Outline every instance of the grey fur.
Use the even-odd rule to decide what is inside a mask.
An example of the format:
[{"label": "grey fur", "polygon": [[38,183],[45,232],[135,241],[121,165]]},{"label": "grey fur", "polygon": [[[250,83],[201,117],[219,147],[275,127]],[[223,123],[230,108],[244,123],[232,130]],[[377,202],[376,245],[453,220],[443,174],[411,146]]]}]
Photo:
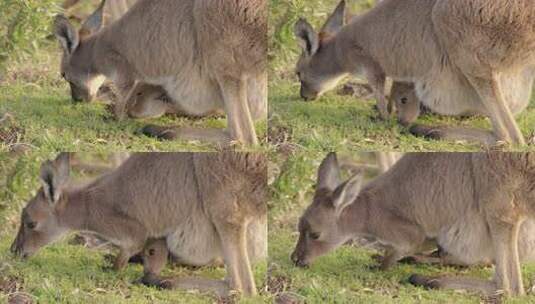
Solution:
[{"label": "grey fur", "polygon": [[242,291],[248,295],[256,293],[250,262],[265,259],[267,254],[266,160],[262,154],[221,152],[223,153],[148,153],[134,154],[117,169],[80,188],[63,187],[64,183],[55,182],[65,180],[66,157],[60,156],[55,161],[44,163],[42,171],[51,177],[44,180],[48,189],[52,189],[58,199],[52,202],[46,197],[42,188],[23,210],[19,232],[11,247],[12,251],[24,257],[32,255],[40,248],[73,230],[93,232],[121,248],[114,265],[118,270],[124,267],[130,257],[141,251],[148,239],[165,239],[168,249],[182,264],[200,266],[224,259],[227,267],[230,288]]},{"label": "grey fur", "polygon": [[[267,6],[265,0],[230,1],[218,0],[177,1],[173,0],[140,0],[121,18],[93,35],[82,37],[73,34],[69,36],[63,33],[76,33],[71,24],[62,17],[56,21],[55,32],[65,49],[61,67],[62,72],[70,83],[73,100],[91,100],[105,79],[111,80],[119,90],[120,97],[115,109],[118,118],[122,118],[126,112],[129,93],[133,90],[137,82],[160,86],[181,111],[192,116],[204,116],[224,109],[228,118],[227,132],[219,130],[217,137],[220,142],[227,143],[234,140],[248,144],[258,143],[252,118],[265,119],[267,111]],[[190,132],[195,137],[202,131]],[[198,135],[198,139],[206,139],[205,135]],[[189,139],[187,132],[181,136]],[[69,44],[77,40],[79,44]]]},{"label": "grey fur", "polygon": [[[535,220],[535,190],[535,154],[523,153],[415,153],[405,155],[389,171],[367,184],[352,202],[336,203],[347,184],[341,182],[337,185],[319,183],[313,203],[307,208],[299,222],[300,237],[291,258],[298,265],[307,265],[318,256],[325,254],[355,237],[364,237],[376,239],[387,249],[381,268],[386,269],[402,258],[420,252],[432,239],[457,261],[466,264],[493,262],[496,266],[494,281],[485,283],[476,280],[448,278],[443,280],[435,287],[458,288],[460,281],[465,289],[473,289],[489,293],[499,290],[515,295],[523,294],[524,290],[520,273],[519,261],[533,261],[535,257]],[[335,154],[331,154],[323,161],[318,173],[318,180],[322,180],[324,176],[335,176],[339,170]]]},{"label": "grey fur", "polygon": [[415,82],[418,97],[436,112],[445,112],[449,109],[467,111],[475,107],[490,117],[497,140],[521,144],[525,142],[512,114],[513,104],[519,104],[519,110],[526,100],[515,92],[522,84],[524,71],[535,66],[535,8],[530,0],[498,0],[494,1],[478,0],[387,0],[381,2],[368,12],[352,18],[350,24],[341,28],[336,34],[324,33],[317,34],[308,32],[298,36],[299,40],[306,40],[308,36],[318,36],[320,41],[318,51],[311,55],[304,52],[296,66],[302,84],[301,95],[307,99],[312,99],[332,88],[348,74],[363,74],[374,88],[381,116],[388,117],[387,100],[384,95],[386,76],[398,81]]}]

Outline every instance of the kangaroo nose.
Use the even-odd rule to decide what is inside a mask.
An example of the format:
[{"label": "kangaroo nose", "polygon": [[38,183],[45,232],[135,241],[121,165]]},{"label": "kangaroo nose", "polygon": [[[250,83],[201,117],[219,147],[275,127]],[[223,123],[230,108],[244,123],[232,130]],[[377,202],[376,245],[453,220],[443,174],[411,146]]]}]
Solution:
[{"label": "kangaroo nose", "polygon": [[82,100],[82,98],[77,95],[72,94],[74,95],[72,95],[72,100],[75,102],[81,102]]},{"label": "kangaroo nose", "polygon": [[20,256],[24,258],[27,256],[24,254],[22,254],[22,248],[18,245],[12,244],[10,252],[16,256]]},{"label": "kangaroo nose", "polygon": [[304,101],[309,101],[308,95],[307,97],[303,92],[303,89],[302,91],[301,89],[300,96]]},{"label": "kangaroo nose", "polygon": [[291,259],[295,266],[303,268],[306,267],[308,267],[308,263],[307,263],[299,257],[299,255],[295,252],[294,251],[291,255]]},{"label": "kangaroo nose", "polygon": [[306,90],[301,87],[300,91],[300,95],[303,100],[306,101],[311,101],[316,99],[317,98],[317,94],[313,92],[312,93]]},{"label": "kangaroo nose", "polygon": [[407,120],[402,119],[398,121],[400,122],[399,123],[404,127],[408,127],[411,123],[411,122]]},{"label": "kangaroo nose", "polygon": [[296,263],[298,259],[296,252],[294,251],[291,255],[290,257],[292,261],[292,262]]},{"label": "kangaroo nose", "polygon": [[15,239],[11,245],[10,250],[10,252],[16,255],[19,255],[22,248],[21,234],[20,230]]},{"label": "kangaroo nose", "polygon": [[12,243],[12,244],[10,248],[10,252],[14,254],[16,254],[17,249],[16,240]]}]

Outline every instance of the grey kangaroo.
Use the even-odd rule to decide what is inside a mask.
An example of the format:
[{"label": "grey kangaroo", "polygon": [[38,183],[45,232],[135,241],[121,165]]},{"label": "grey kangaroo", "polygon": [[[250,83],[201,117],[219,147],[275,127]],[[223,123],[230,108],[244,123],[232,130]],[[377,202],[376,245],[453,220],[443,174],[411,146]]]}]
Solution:
[{"label": "grey kangaroo", "polygon": [[[458,277],[426,277],[413,275],[410,279],[412,283],[432,287],[476,290],[488,294],[493,294],[499,290],[511,295],[522,295],[524,291],[520,270],[520,261],[535,260],[534,215],[535,154],[523,153],[421,153],[407,154],[389,170],[363,187],[362,175],[358,174],[345,181],[340,180],[340,171],[335,153],[330,153],[319,167],[316,191],[313,202],[304,212],[299,222],[299,239],[291,258],[299,266],[309,265],[314,259],[335,249],[353,237],[365,237],[375,239],[387,249],[380,268],[387,269],[404,257],[417,253],[432,243],[437,244],[458,261],[467,265],[491,261],[496,265],[494,279],[489,281]],[[440,178],[436,172],[441,172]]]},{"label": "grey kangaroo", "polygon": [[[40,175],[42,186],[22,211],[20,229],[10,249],[18,255],[27,258],[44,246],[55,241],[70,231],[82,231],[93,232],[119,247],[120,252],[115,261],[114,268],[118,270],[124,268],[130,257],[142,251],[149,239],[164,239],[168,250],[183,264],[198,266],[210,264],[216,260],[223,260],[227,270],[228,283],[212,282],[208,285],[199,284],[198,289],[214,291],[213,286],[227,286],[226,290],[238,290],[247,295],[257,294],[251,268],[251,261],[264,260],[267,254],[266,160],[261,154],[224,152],[220,153],[149,153],[133,155],[115,170],[82,187],[69,186],[69,155],[61,154],[55,160],[43,163]],[[151,277],[150,283],[157,284],[155,278]],[[198,283],[211,281],[197,279]],[[183,280],[184,285],[176,285],[192,287]]]},{"label": "grey kangaroo", "polygon": [[389,115],[385,93],[385,78],[390,77],[396,81],[408,81],[416,83],[416,93],[428,107],[438,112],[445,112],[449,109],[477,108],[491,119],[494,135],[500,141],[522,144],[526,143],[512,115],[511,104],[524,102],[506,100],[517,96],[513,93],[521,84],[524,70],[535,66],[535,8],[531,0],[407,0],[403,1],[385,0],[378,4],[368,12],[352,19],[350,25],[344,26],[345,1],[341,1],[318,35],[307,21],[300,19],[295,26],[295,33],[304,51],[295,68],[301,83],[301,96],[306,99],[313,99],[332,88],[348,74],[364,74],[374,89],[380,113],[383,118]]},{"label": "grey kangaroo", "polygon": [[127,100],[136,83],[142,83],[160,86],[181,111],[192,116],[203,116],[223,109],[228,119],[227,130],[209,129],[186,129],[150,126],[144,130],[145,134],[158,137],[165,133],[168,137],[190,140],[206,140],[226,144],[235,141],[247,144],[258,144],[253,120],[265,119],[267,111],[267,13],[265,0],[247,0],[229,1],[213,0],[161,1],[139,0],[120,19],[92,35],[80,35],[65,17],[57,17],[55,24],[55,34],[63,48],[61,72],[70,85],[72,98],[76,101],[93,99],[99,88],[106,79],[111,80],[117,88],[120,97],[115,107],[116,116],[122,119],[128,107]]}]

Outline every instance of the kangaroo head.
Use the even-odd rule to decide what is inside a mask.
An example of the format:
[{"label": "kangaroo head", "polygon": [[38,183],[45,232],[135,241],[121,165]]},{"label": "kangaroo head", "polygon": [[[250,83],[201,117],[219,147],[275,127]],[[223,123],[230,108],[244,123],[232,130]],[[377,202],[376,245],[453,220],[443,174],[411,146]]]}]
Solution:
[{"label": "kangaroo head", "polygon": [[399,121],[402,125],[407,126],[414,122],[420,114],[420,102],[416,94],[414,84],[410,83],[402,82],[394,82],[391,92],[390,97],[391,101],[395,104],[397,112],[397,116]]},{"label": "kangaroo head", "polygon": [[313,28],[305,19],[301,19],[295,24],[294,33],[302,49],[302,53],[296,65],[296,73],[301,83],[301,88],[300,92],[301,96],[304,100],[314,100],[325,92],[334,88],[342,78],[349,74],[341,68],[336,62],[333,39],[344,24],[345,10],[345,0],[342,0],[330,17],[329,17],[319,34],[315,32]]},{"label": "kangaroo head", "polygon": [[146,118],[159,117],[171,111],[172,106],[170,100],[165,91],[161,86],[146,84],[145,83],[141,84],[137,83],[132,91],[127,98],[128,111],[128,115],[135,118]]},{"label": "kangaroo head", "polygon": [[105,0],[101,5],[84,23],[80,31],[77,31],[67,18],[61,15],[56,17],[54,24],[54,33],[60,43],[63,50],[63,54],[60,67],[61,75],[70,85],[72,99],[76,102],[83,101],[92,101],[95,97],[100,87],[105,82],[105,77],[96,70],[92,63],[92,58],[93,48],[85,43],[85,38],[99,31],[102,25],[103,11]]},{"label": "kangaroo head", "polygon": [[22,211],[20,227],[16,238],[11,246],[11,252],[25,258],[31,256],[42,247],[56,240],[65,234],[68,230],[61,226],[57,215],[58,211],[65,206],[65,200],[63,193],[69,178],[69,155],[65,153],[61,153],[54,161],[47,161],[42,164],[40,174],[40,179],[42,187],[32,199],[27,204]]},{"label": "kangaroo head", "polygon": [[143,259],[144,271],[145,275],[154,274],[159,274],[161,270],[165,267],[168,259],[169,253],[167,246],[167,243],[165,239],[151,239],[147,241],[147,242],[143,251]]},{"label": "kangaroo head", "polygon": [[315,193],[312,204],[305,211],[298,222],[299,238],[297,244],[291,256],[292,261],[298,266],[303,267],[308,266],[314,259],[331,251],[348,241],[352,237],[341,230],[338,221],[339,216],[343,210],[355,200],[362,186],[363,179],[362,174],[358,173],[345,182],[340,182],[340,170],[335,153],[330,153],[323,161],[318,171],[318,179]]}]

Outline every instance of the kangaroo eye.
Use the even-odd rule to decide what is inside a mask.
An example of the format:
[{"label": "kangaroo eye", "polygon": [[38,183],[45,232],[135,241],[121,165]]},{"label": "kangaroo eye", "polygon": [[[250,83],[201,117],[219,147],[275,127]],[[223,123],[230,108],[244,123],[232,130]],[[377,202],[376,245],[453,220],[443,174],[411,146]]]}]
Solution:
[{"label": "kangaroo eye", "polygon": [[27,228],[32,230],[36,227],[36,223],[34,222],[29,222],[27,223],[26,224]]},{"label": "kangaroo eye", "polygon": [[140,96],[144,95],[143,94],[142,92],[139,92],[135,95]]},{"label": "kangaroo eye", "polygon": [[401,102],[402,104],[406,104],[408,101],[409,100],[405,97],[403,97],[402,99],[401,97]]},{"label": "kangaroo eye", "polygon": [[155,254],[155,250],[154,249],[150,249],[149,251],[149,255],[152,256]]},{"label": "kangaroo eye", "polygon": [[61,75],[61,77],[65,79],[65,75],[66,76],[64,72],[62,72]]},{"label": "kangaroo eye", "polygon": [[319,239],[320,235],[319,233],[315,233],[309,232],[309,238],[314,239],[312,240],[316,240]]}]

